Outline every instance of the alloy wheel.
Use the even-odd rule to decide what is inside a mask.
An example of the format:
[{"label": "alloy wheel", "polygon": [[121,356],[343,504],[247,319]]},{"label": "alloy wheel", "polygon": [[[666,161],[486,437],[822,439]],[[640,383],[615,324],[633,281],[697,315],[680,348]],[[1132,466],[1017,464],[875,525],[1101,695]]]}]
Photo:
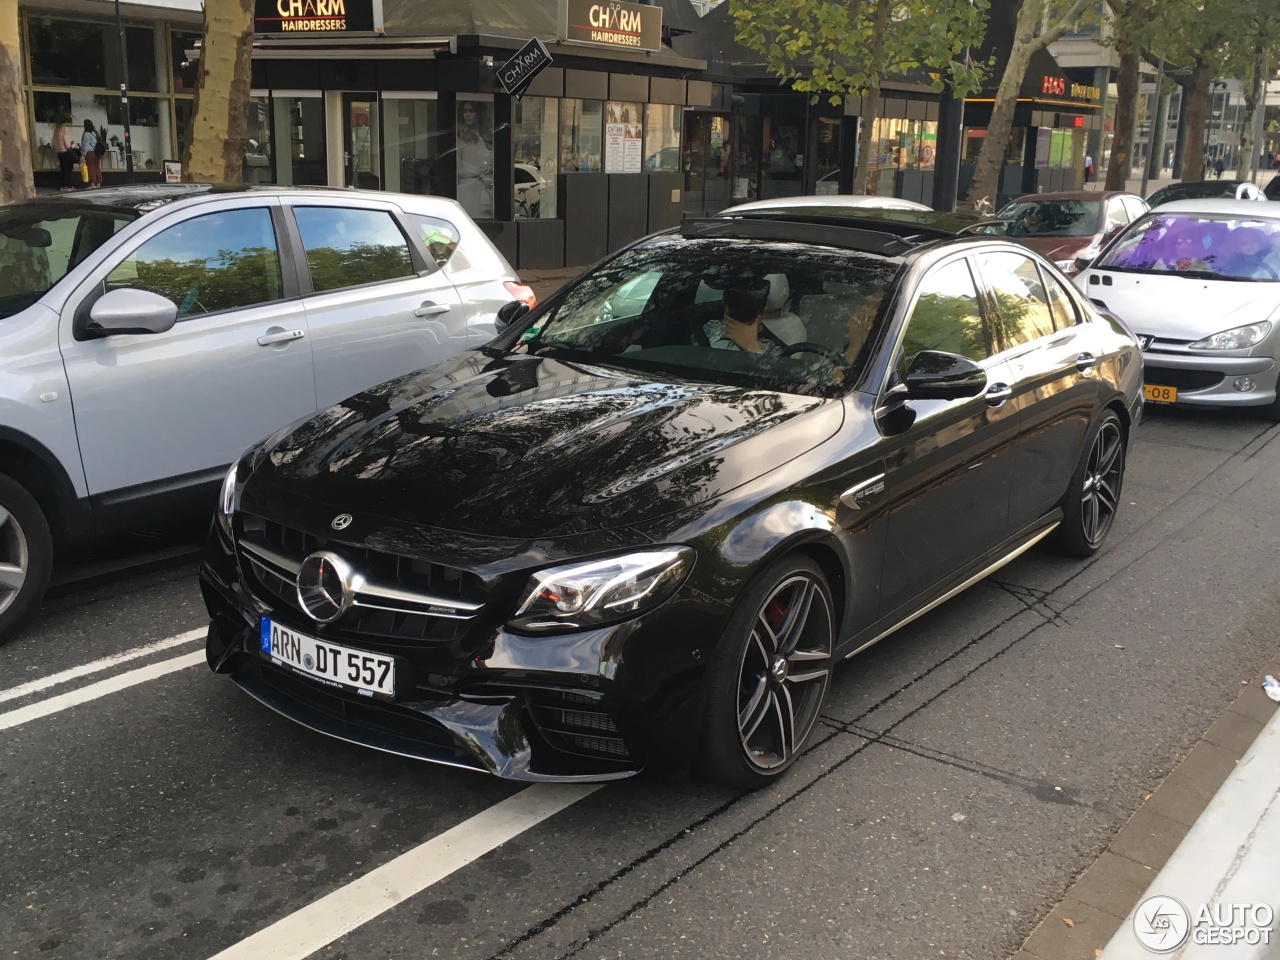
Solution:
[{"label": "alloy wheel", "polygon": [[825,593],[809,574],[799,573],[785,579],[770,592],[754,619],[740,669],[737,700],[739,737],[749,763],[764,771],[786,765],[804,743],[815,724],[830,677],[833,636],[833,614]]},{"label": "alloy wheel", "polygon": [[29,551],[26,537],[15,516],[0,504],[0,614],[4,613],[15,601],[21,592],[27,578],[29,563]]},{"label": "alloy wheel", "polygon": [[1123,466],[1123,437],[1118,423],[1108,419],[1099,431],[1091,449],[1082,484],[1081,504],[1083,533],[1089,544],[1094,547],[1103,540],[1114,518],[1118,506]]}]

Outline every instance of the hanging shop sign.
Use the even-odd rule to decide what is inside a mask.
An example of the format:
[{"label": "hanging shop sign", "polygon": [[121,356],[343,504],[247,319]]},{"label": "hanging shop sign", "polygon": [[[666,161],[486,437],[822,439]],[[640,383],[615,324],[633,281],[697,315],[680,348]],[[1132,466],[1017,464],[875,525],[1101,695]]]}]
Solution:
[{"label": "hanging shop sign", "polygon": [[255,34],[262,35],[370,34],[382,32],[382,0],[255,0]]},{"label": "hanging shop sign", "polygon": [[663,8],[618,0],[560,0],[560,33],[563,41],[620,49],[661,51]]},{"label": "hanging shop sign", "polygon": [[553,59],[540,39],[535,37],[522,47],[516,54],[497,69],[497,78],[505,91],[519,99],[532,81],[541,71],[552,64]]}]

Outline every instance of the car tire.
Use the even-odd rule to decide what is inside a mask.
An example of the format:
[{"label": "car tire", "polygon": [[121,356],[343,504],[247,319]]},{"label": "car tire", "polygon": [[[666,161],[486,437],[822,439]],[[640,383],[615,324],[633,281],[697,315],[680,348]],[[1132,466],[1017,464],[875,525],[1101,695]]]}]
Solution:
[{"label": "car tire", "polygon": [[757,576],[743,593],[710,662],[701,759],[705,776],[734,788],[755,789],[773,782],[791,766],[817,723],[830,681],[836,630],[834,606],[824,574],[810,558],[797,554],[778,560]]},{"label": "car tire", "polygon": [[1093,426],[1062,503],[1063,519],[1055,534],[1055,545],[1067,555],[1082,558],[1090,556],[1098,550],[1110,529],[1119,506],[1125,466],[1125,438],[1123,424],[1114,410],[1107,409]]},{"label": "car tire", "polygon": [[25,488],[7,476],[0,474],[0,642],[13,634],[41,602],[52,573],[53,547],[48,522],[40,506]]}]

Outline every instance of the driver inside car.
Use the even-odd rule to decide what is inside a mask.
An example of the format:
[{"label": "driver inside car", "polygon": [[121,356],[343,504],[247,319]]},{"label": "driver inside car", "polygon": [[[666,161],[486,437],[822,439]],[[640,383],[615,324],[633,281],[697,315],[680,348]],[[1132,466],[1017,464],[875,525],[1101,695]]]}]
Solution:
[{"label": "driver inside car", "polygon": [[767,282],[750,282],[739,287],[723,290],[723,316],[706,322],[701,331],[712,348],[736,350],[750,353],[779,355],[786,345],[763,324],[769,288]]}]

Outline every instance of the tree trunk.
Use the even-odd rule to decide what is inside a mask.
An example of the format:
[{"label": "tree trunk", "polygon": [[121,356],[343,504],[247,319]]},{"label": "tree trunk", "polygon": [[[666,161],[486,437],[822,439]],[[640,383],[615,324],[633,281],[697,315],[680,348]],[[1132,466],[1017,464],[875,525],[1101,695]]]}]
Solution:
[{"label": "tree trunk", "polygon": [[1139,58],[1137,52],[1130,50],[1122,50],[1117,78],[1117,94],[1114,135],[1107,170],[1105,190],[1125,191],[1132,164],[1137,101],[1139,90]]},{"label": "tree trunk", "polygon": [[20,52],[18,3],[1,3],[0,8],[0,132],[0,199],[0,203],[14,201],[35,196],[31,152],[28,136],[26,110],[22,87],[22,61]]},{"label": "tree trunk", "polygon": [[1213,65],[1199,64],[1193,70],[1190,84],[1182,89],[1187,100],[1186,123],[1187,136],[1185,144],[1182,182],[1199,182],[1204,179],[1205,123],[1209,91],[1213,72]]},{"label": "tree trunk", "polygon": [[1043,14],[1044,0],[1024,0],[1018,11],[1013,42],[996,94],[991,117],[975,167],[974,175],[966,195],[964,206],[972,211],[980,201],[986,200],[994,207],[997,202],[999,180],[1017,105],[1016,101],[1032,54],[1036,28]]},{"label": "tree trunk", "polygon": [[1260,37],[1255,53],[1251,82],[1245,93],[1246,117],[1241,136],[1241,144],[1236,174],[1238,180],[1251,180],[1258,158],[1258,146],[1255,139],[1257,120],[1256,112],[1260,107],[1262,99],[1262,74],[1265,68],[1261,38]]},{"label": "tree trunk", "polygon": [[247,105],[249,97],[254,5],[253,0],[205,0],[203,42],[187,146],[183,159],[183,179],[190,182],[236,183],[241,181],[247,133]]},{"label": "tree trunk", "polygon": [[[874,83],[863,94],[854,182],[854,193],[874,194],[875,190],[870,178],[869,167],[874,128],[880,107],[880,82],[878,76]],[[876,0],[869,57],[871,63],[883,63],[885,41],[890,13],[891,0]]]}]

